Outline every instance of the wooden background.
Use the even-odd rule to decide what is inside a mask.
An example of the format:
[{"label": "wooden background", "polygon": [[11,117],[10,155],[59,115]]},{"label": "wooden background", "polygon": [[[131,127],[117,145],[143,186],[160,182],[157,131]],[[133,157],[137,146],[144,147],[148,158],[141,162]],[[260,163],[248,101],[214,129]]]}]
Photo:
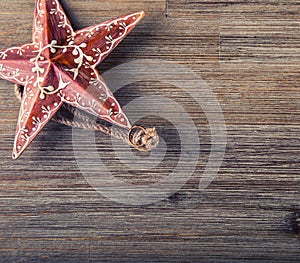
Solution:
[{"label": "wooden background", "polygon": [[[14,161],[10,159],[20,102],[14,97],[13,84],[0,80],[0,155],[1,161],[0,184],[0,262],[142,262],[170,261],[193,262],[300,262],[299,220],[300,146],[299,134],[300,130],[300,5],[298,0],[265,0],[239,1],[233,0],[215,1],[169,0],[168,10],[163,0],[148,1],[94,0],[61,0],[75,28],[79,29],[131,11],[146,10],[147,16],[143,21],[99,68],[101,72],[135,59],[163,59],[186,66],[196,72],[211,87],[223,110],[227,129],[227,147],[222,167],[213,182],[203,192],[197,189],[210,149],[210,132],[208,123],[201,109],[188,101],[187,95],[160,81],[138,82],[125,88],[117,95],[121,103],[131,99],[132,94],[161,94],[179,102],[192,117],[199,131],[201,150],[197,169],[187,183],[174,195],[155,204],[140,206],[123,205],[112,201],[95,191],[80,172],[73,152],[72,129],[52,122],[48,125],[19,160]],[[1,0],[0,5],[0,48],[30,42],[34,0]],[[153,177],[151,169],[134,175],[123,174],[130,182],[146,184],[168,174],[169,170],[175,168],[177,158],[164,161]],[[122,165],[117,162],[109,138],[97,135],[98,152],[108,166],[122,174]],[[170,133],[160,118],[145,118],[144,122],[156,126],[167,139]],[[173,147],[172,154],[177,157],[181,154],[175,141],[171,138],[167,147]],[[89,149],[82,147],[82,154],[88,154]]]}]

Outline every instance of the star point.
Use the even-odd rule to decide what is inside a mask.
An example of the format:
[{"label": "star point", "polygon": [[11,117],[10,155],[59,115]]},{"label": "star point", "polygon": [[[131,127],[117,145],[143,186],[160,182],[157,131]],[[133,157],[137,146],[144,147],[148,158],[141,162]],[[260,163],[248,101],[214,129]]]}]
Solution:
[{"label": "star point", "polygon": [[77,31],[73,30],[71,24],[58,0],[35,0],[34,24],[33,29],[33,43],[0,51],[0,78],[22,85],[24,89],[16,132],[12,158],[17,159],[25,150],[32,141],[64,103],[68,103],[76,107],[107,121],[125,128],[131,128],[129,120],[96,68],[144,17],[145,13],[141,11],[114,19],[106,22]]}]

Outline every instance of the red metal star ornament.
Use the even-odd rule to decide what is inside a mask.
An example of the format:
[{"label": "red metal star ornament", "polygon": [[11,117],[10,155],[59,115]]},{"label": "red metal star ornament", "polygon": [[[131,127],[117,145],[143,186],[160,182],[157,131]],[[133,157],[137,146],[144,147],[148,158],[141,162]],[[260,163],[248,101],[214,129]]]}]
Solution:
[{"label": "red metal star ornament", "polygon": [[17,126],[13,152],[13,159],[18,158],[62,105],[66,103],[83,110],[109,122],[129,129],[131,126],[125,114],[97,70],[97,66],[127,35],[141,20],[144,16],[144,12],[139,12],[111,20],[98,25],[83,29],[78,31],[74,31],[58,0],[35,0],[35,14],[33,32],[33,43],[0,51],[0,77],[20,85],[25,86]]}]

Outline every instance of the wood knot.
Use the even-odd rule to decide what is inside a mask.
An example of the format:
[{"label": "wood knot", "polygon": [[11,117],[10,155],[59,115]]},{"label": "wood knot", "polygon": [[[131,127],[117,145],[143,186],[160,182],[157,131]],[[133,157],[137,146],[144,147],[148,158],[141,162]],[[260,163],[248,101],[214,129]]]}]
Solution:
[{"label": "wood knot", "polygon": [[299,235],[300,233],[300,212],[296,212],[292,214],[289,221],[290,225],[290,230],[295,234]]},{"label": "wood knot", "polygon": [[128,140],[130,144],[131,145],[140,151],[147,152],[151,151],[157,147],[159,142],[159,137],[155,128],[145,128],[141,126],[133,126],[130,130],[128,134]]}]

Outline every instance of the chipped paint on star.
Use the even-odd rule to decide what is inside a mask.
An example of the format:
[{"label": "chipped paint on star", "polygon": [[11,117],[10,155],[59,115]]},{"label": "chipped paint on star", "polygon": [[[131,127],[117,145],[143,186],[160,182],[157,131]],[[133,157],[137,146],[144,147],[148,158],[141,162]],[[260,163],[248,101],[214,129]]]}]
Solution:
[{"label": "chipped paint on star", "polygon": [[64,102],[112,123],[125,128],[131,128],[130,122],[97,70],[96,66],[117,46],[144,16],[143,12],[136,13],[105,22],[99,25],[84,29],[75,32],[70,23],[58,0],[36,0],[35,15],[33,34],[33,43],[0,51],[0,77],[7,80],[24,86],[24,92],[19,115],[13,152],[13,158],[18,158],[57,111]]}]

